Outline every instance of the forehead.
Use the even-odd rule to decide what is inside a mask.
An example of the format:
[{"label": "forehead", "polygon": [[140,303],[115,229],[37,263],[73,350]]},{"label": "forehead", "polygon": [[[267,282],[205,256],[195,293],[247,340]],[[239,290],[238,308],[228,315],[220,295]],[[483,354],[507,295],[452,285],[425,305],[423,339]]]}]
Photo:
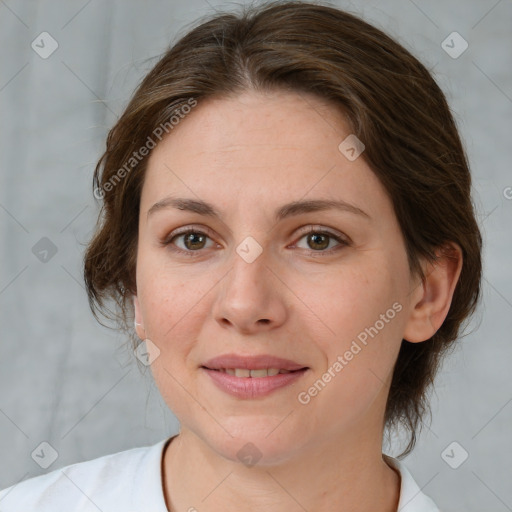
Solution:
[{"label": "forehead", "polygon": [[192,196],[213,202],[226,204],[234,200],[261,206],[313,197],[351,200],[367,211],[378,209],[380,201],[387,202],[387,197],[377,178],[361,157],[351,162],[338,149],[339,145],[351,132],[341,113],[333,106],[311,95],[284,92],[266,93],[246,92],[234,97],[198,100],[198,104],[152,151],[148,163],[142,197],[141,210],[146,210],[168,193]]}]

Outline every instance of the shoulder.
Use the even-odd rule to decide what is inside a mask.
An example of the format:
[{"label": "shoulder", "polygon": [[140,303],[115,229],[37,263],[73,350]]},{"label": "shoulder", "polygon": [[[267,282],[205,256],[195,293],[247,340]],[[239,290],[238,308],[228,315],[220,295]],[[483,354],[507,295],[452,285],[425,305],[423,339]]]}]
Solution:
[{"label": "shoulder", "polygon": [[383,456],[386,462],[400,473],[401,477],[401,483],[400,498],[398,508],[399,512],[440,512],[440,509],[436,505],[431,498],[424,494],[415,481],[413,477],[404,464],[396,459],[386,455]]},{"label": "shoulder", "polygon": [[33,511],[44,512],[103,511],[126,510],[130,512],[143,508],[143,502],[154,504],[153,510],[159,512],[159,499],[163,500],[161,481],[161,454],[167,439],[150,446],[135,448],[83,462],[72,464],[43,475],[31,478],[0,491],[0,510],[4,512]]}]

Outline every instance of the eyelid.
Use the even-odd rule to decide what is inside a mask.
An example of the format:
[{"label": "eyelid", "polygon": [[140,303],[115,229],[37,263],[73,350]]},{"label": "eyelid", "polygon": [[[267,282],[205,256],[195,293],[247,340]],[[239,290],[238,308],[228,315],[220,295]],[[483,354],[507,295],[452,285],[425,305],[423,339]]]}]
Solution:
[{"label": "eyelid", "polygon": [[351,239],[347,235],[332,228],[325,227],[321,225],[317,224],[310,224],[301,228],[300,227],[296,236],[300,236],[301,237],[312,232],[317,233],[317,232],[326,234],[339,239],[344,242],[348,244],[352,243]]},{"label": "eyelid", "polygon": [[183,227],[177,228],[167,235],[164,238],[162,243],[170,243],[171,240],[179,235],[186,234],[192,232],[202,233],[209,236],[213,240],[213,233],[210,229],[205,226],[201,225],[195,225],[191,224],[193,225],[188,225]]},{"label": "eyelid", "polygon": [[325,228],[319,225],[309,225],[301,229],[291,247],[296,247],[299,241],[306,236],[311,233],[326,235],[337,242],[337,246],[324,250],[318,250],[299,248],[306,254],[311,257],[317,258],[327,257],[331,256],[338,251],[352,245],[351,239],[347,236],[341,233],[332,231],[330,228]]}]

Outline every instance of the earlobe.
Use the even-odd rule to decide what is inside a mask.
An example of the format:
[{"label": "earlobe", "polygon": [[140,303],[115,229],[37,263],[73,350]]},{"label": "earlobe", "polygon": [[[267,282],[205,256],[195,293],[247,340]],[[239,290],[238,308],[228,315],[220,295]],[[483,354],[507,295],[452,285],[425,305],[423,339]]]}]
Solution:
[{"label": "earlobe", "polygon": [[435,250],[437,258],[434,263],[427,263],[424,268],[425,279],[418,285],[418,290],[410,294],[410,315],[404,331],[403,339],[415,343],[425,341],[431,338],[442,325],[449,311],[453,296],[462,268],[463,258],[462,251],[457,244],[451,242]]}]

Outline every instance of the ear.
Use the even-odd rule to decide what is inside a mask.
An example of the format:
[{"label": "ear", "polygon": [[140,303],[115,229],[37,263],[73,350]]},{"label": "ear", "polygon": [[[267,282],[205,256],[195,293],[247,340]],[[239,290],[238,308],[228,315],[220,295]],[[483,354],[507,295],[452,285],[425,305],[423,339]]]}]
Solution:
[{"label": "ear", "polygon": [[454,291],[461,272],[463,260],[462,250],[459,245],[453,242],[449,242],[435,250],[437,260],[433,263],[428,263],[423,267],[425,279],[421,282],[414,284],[414,288],[410,295],[410,315],[406,324],[403,339],[415,343],[427,340],[433,336],[442,325],[448,313],[452,300]]},{"label": "ear", "polygon": [[133,295],[134,311],[134,327],[138,337],[142,340],[146,339],[145,331],[143,322],[141,309],[140,306],[137,295]]}]

